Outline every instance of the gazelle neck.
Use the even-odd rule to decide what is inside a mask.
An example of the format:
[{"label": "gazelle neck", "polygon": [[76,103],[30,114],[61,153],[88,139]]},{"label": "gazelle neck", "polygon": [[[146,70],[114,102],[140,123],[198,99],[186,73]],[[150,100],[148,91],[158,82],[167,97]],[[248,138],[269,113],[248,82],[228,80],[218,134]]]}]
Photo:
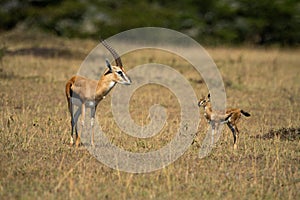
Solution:
[{"label": "gazelle neck", "polygon": [[96,100],[100,100],[104,98],[116,84],[116,82],[112,80],[112,74],[106,74],[108,75],[103,75],[99,81],[98,82],[96,92]]}]

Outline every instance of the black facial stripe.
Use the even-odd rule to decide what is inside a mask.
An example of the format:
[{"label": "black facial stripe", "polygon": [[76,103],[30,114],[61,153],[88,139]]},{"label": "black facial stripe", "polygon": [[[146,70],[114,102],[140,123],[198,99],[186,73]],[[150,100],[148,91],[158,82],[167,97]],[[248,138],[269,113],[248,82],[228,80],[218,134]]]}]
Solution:
[{"label": "black facial stripe", "polygon": [[118,74],[124,79],[125,79],[124,73],[121,71],[117,71]]}]

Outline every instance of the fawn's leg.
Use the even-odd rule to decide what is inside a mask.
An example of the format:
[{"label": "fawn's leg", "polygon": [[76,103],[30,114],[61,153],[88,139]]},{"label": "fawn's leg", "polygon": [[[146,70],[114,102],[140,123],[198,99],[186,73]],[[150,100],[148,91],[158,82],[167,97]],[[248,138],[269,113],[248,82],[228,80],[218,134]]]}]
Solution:
[{"label": "fawn's leg", "polygon": [[239,138],[239,131],[236,125],[234,125],[234,129],[236,130],[236,141],[234,145],[234,149],[237,149],[238,148]]},{"label": "fawn's leg", "polygon": [[91,110],[91,132],[92,130],[91,137],[91,145],[94,146],[94,132],[95,134],[94,127],[94,123],[96,110],[96,106],[94,107],[92,107]]},{"label": "fawn's leg", "polygon": [[212,130],[211,141],[211,145],[215,144],[214,143],[214,138],[216,126],[216,122],[212,120],[210,122]]},{"label": "fawn's leg", "polygon": [[232,132],[234,140],[234,149],[238,148],[237,147],[236,143],[237,139],[236,132],[232,124],[231,123],[227,123],[227,125],[230,129]]}]

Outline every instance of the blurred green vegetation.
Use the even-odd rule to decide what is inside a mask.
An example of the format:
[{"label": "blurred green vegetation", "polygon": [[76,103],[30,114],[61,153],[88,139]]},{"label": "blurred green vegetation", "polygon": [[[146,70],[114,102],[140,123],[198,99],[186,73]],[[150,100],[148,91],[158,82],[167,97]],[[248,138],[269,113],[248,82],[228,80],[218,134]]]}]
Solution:
[{"label": "blurred green vegetation", "polygon": [[104,38],[129,29],[148,26],[155,26],[173,29],[187,34],[202,43],[211,44],[240,44],[244,43],[261,45],[276,44],[287,46],[292,46],[299,45],[300,37],[300,2],[297,0],[261,0],[257,1],[249,0],[175,0],[171,1],[163,0],[89,0],[85,1],[81,0],[31,0],[27,1],[17,0],[2,0],[0,3],[0,31],[4,31],[19,27],[26,29],[40,29],[48,32],[52,32],[60,36],[71,37],[85,37],[98,38],[100,34]]}]

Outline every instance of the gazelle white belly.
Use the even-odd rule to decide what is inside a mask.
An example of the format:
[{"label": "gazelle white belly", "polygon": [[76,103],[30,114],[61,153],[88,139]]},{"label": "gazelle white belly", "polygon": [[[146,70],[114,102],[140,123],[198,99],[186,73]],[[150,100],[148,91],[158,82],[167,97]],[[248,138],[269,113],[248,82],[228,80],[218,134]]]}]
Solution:
[{"label": "gazelle white belly", "polygon": [[77,98],[71,97],[71,102],[72,104],[77,106],[81,106],[82,102],[81,100]]},{"label": "gazelle white belly", "polygon": [[87,107],[92,108],[96,106],[95,101],[91,101],[89,100],[85,102],[85,106]]},{"label": "gazelle white belly", "polygon": [[[71,101],[73,105],[80,106],[82,105],[82,102],[79,98],[71,97]],[[85,103],[85,106],[91,108],[95,107],[96,105],[95,101],[91,100],[87,100]]]}]

